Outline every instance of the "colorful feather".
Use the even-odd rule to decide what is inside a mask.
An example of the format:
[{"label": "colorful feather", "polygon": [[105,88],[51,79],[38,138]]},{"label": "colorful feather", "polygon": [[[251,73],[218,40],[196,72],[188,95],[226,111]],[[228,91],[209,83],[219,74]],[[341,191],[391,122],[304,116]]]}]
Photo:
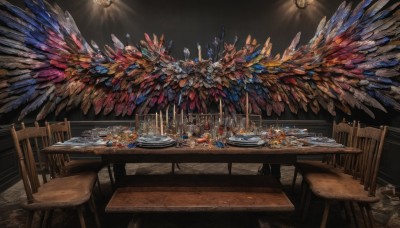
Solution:
[{"label": "colorful feather", "polygon": [[203,58],[202,49],[198,44],[196,59],[190,59],[190,49],[184,48],[184,60],[175,60],[169,53],[172,41],[165,47],[164,36],[147,36],[135,46],[121,42],[115,35],[111,35],[114,48],[106,45],[103,52],[93,40],[89,43],[84,39],[70,14],[65,12],[56,4],[52,5],[42,0],[25,0],[26,10],[21,9],[4,0],[0,0],[0,99],[0,114],[8,113],[21,108],[20,120],[29,113],[41,109],[37,114],[37,119],[43,119],[52,112],[56,114],[79,107],[86,115],[92,108],[95,114],[107,115],[113,111],[116,116],[143,113],[165,108],[174,104],[183,109],[193,112],[207,112],[210,105],[216,105],[221,98],[225,109],[232,113],[243,112],[245,92],[250,93],[249,100],[251,112],[282,115],[286,107],[295,114],[301,109],[318,113],[321,107],[336,116],[336,108],[350,115],[352,110],[360,109],[373,118],[375,109],[386,112],[389,108],[400,112],[400,71],[400,35],[400,15],[398,10],[399,2],[387,7],[388,0],[363,0],[352,10],[352,4],[343,2],[328,21],[325,16],[319,24],[315,34],[308,44],[299,46],[300,36],[299,32],[282,55],[271,56],[272,44],[269,37],[262,47],[249,34],[243,48],[237,48],[237,36],[231,45],[226,43],[224,31],[204,48],[208,59]]}]

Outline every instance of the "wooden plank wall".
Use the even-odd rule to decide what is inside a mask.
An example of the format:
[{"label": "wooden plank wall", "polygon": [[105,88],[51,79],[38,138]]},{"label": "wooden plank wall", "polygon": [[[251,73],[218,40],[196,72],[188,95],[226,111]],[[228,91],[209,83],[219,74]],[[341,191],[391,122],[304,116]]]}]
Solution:
[{"label": "wooden plank wall", "polygon": [[14,148],[13,142],[11,138],[10,133],[9,126],[5,126],[4,128],[0,128],[0,192],[1,192],[14,184],[20,180],[19,171],[16,154]]}]

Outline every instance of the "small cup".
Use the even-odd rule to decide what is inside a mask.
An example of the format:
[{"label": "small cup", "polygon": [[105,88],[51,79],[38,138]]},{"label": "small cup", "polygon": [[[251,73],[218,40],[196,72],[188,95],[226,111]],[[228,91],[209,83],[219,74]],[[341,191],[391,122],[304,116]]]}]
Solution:
[{"label": "small cup", "polygon": [[195,140],[190,140],[189,143],[188,143],[190,148],[195,148],[196,143]]}]

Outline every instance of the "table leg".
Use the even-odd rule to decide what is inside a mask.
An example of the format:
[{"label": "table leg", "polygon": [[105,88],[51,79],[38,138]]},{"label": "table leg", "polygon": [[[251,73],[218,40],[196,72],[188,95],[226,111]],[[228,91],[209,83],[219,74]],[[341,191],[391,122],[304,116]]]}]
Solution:
[{"label": "table leg", "polygon": [[126,176],[126,168],[125,170],[126,163],[114,163],[113,166],[115,181],[117,184],[121,179],[122,178]]}]

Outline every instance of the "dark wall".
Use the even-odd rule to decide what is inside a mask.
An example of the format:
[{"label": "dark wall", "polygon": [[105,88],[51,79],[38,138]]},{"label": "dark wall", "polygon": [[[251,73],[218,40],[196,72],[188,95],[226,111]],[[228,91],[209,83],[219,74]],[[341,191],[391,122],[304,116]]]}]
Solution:
[{"label": "dark wall", "polygon": [[[319,22],[323,16],[331,17],[343,0],[308,0],[312,3],[304,10],[295,7],[293,0],[249,0],[243,1],[221,0],[113,0],[113,4],[107,8],[95,5],[92,0],[81,1],[77,0],[50,0],[51,3],[57,2],[61,8],[70,12],[83,35],[88,41],[95,40],[100,47],[111,43],[110,33],[116,34],[124,42],[126,42],[125,34],[130,32],[132,45],[136,43],[143,38],[143,33],[155,34],[159,35],[164,34],[167,40],[174,40],[174,45],[172,51],[172,55],[177,58],[182,58],[182,51],[184,47],[188,47],[194,56],[197,41],[203,46],[213,41],[213,37],[218,35],[221,27],[225,27],[226,33],[226,41],[231,42],[236,34],[239,38],[239,46],[241,46],[249,33],[262,44],[270,36],[273,44],[273,53],[282,53],[289,44],[297,32],[302,32],[301,44],[305,44],[313,36]],[[355,112],[351,118],[338,112],[338,120],[345,116],[349,119],[356,119],[376,125],[383,124],[394,126],[400,126],[400,120],[397,113],[383,113],[379,112],[375,120],[371,119],[362,112]],[[67,117],[73,120],[99,120],[132,118],[115,117],[111,114],[107,116],[96,116],[91,112],[85,117],[80,110],[73,110],[58,117],[48,116],[49,121]],[[319,115],[301,112],[297,116],[288,112],[279,117],[275,115],[266,119],[324,119],[330,121],[332,117],[322,110]],[[15,112],[2,116],[2,122],[14,122],[16,118]],[[21,7],[25,7],[22,0],[9,1]],[[35,113],[27,118],[34,119]],[[360,1],[353,1],[354,6]]]},{"label": "dark wall", "polygon": [[[83,35],[89,40],[93,39],[101,46],[111,43],[110,33],[118,36],[122,41],[126,41],[125,34],[130,32],[133,44],[142,39],[145,32],[158,35],[165,34],[167,40],[174,40],[173,55],[177,58],[181,58],[183,48],[187,47],[194,53],[196,42],[198,42],[203,46],[212,41],[214,36],[218,34],[221,27],[225,27],[228,42],[232,41],[236,34],[242,42],[249,33],[260,42],[264,42],[270,36],[274,45],[273,52],[278,53],[283,52],[297,32],[302,32],[302,38],[301,43],[306,43],[313,35],[320,20],[325,15],[329,18],[343,0],[311,0],[312,2],[305,10],[297,9],[292,0],[250,0],[242,1],[220,0],[113,0],[113,4],[107,8],[95,5],[92,0],[81,1],[75,0],[70,1],[64,0],[51,0],[52,3],[57,2],[62,9],[69,11],[74,18]],[[10,1],[23,7],[22,0]]]}]

